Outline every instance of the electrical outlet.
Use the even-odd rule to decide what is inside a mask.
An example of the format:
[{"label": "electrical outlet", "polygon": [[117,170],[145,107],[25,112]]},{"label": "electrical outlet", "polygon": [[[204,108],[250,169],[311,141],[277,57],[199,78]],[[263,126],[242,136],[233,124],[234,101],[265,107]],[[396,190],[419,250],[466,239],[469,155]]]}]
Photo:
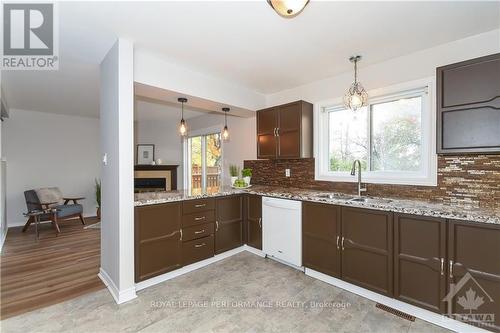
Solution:
[{"label": "electrical outlet", "polygon": [[290,169],[285,169],[285,175],[286,177],[290,177],[291,176]]}]

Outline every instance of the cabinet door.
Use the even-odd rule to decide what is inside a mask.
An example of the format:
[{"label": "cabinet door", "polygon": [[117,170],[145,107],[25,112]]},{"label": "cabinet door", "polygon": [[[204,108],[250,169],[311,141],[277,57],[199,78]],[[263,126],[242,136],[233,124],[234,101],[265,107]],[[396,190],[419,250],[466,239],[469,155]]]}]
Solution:
[{"label": "cabinet door", "polygon": [[392,246],[393,226],[392,213],[380,211],[347,207],[342,207],[342,238],[341,242],[342,254],[342,278],[346,281],[391,297],[393,293],[393,251]]},{"label": "cabinet door", "polygon": [[181,247],[181,203],[170,203],[168,204],[154,205],[135,208],[135,281],[141,281],[159,275],[178,268],[182,266]]},{"label": "cabinet door", "polygon": [[243,216],[242,212],[243,204],[243,197],[239,195],[237,196],[232,196],[217,198],[216,201],[216,214],[217,218],[216,221],[215,244],[215,253],[218,254],[240,246],[242,245],[242,234]]},{"label": "cabinet door", "polygon": [[480,319],[482,324],[492,324],[488,326],[483,327],[490,330],[500,331],[500,226],[492,224],[476,224],[469,222],[449,221],[448,248],[449,261],[448,282],[449,293],[446,297],[448,302],[447,314],[461,314]]},{"label": "cabinet door", "polygon": [[276,133],[275,131],[277,127],[277,108],[272,108],[270,109],[262,110],[257,112],[257,158],[275,158],[277,154],[277,144]]},{"label": "cabinet door", "polygon": [[444,313],[445,309],[445,304],[443,300],[446,295],[446,276],[445,272],[446,256],[446,220],[442,219],[418,216],[414,215],[395,214],[394,221],[394,296],[398,299],[435,312]]},{"label": "cabinet door", "polygon": [[341,221],[340,218],[341,211],[340,207],[332,205],[307,202],[303,202],[302,213],[303,265],[308,268],[339,278],[341,277],[340,234]]},{"label": "cabinet door", "polygon": [[278,148],[278,158],[301,158],[301,107],[302,103],[298,102],[294,103],[278,107],[278,130],[277,134]]},{"label": "cabinet door", "polygon": [[247,244],[255,248],[262,250],[262,200],[261,196],[255,195],[248,195],[245,197],[246,201],[246,206],[247,234]]},{"label": "cabinet door", "polygon": [[476,152],[491,153],[500,152],[500,53],[491,55],[437,68],[437,110],[438,118],[437,153],[469,153]]}]

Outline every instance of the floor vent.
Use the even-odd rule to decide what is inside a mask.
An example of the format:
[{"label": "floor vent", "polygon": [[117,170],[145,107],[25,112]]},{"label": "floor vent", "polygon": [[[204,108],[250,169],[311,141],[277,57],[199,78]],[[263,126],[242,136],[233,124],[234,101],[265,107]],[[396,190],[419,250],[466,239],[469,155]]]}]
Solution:
[{"label": "floor vent", "polygon": [[382,304],[378,303],[376,305],[377,309],[378,308],[392,314],[404,319],[414,322],[415,321],[415,317],[406,313],[400,311]]}]

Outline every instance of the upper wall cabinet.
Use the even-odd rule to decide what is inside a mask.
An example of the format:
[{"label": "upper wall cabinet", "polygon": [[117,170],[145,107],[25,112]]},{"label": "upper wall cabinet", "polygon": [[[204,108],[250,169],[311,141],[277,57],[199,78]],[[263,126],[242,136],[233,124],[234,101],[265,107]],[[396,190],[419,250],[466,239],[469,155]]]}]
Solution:
[{"label": "upper wall cabinet", "polygon": [[262,159],[276,159],[307,158],[312,157],[313,151],[313,108],[312,104],[302,101],[298,101],[291,103],[282,105],[261,110],[257,112],[257,158]]},{"label": "upper wall cabinet", "polygon": [[437,68],[437,154],[476,153],[500,153],[500,53]]}]

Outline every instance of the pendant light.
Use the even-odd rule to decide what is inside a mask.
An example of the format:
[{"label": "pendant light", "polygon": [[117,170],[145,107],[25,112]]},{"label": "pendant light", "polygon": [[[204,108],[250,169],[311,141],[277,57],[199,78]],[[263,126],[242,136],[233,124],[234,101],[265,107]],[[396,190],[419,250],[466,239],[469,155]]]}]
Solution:
[{"label": "pendant light", "polygon": [[344,103],[345,107],[354,111],[358,109],[367,105],[368,99],[368,95],[366,91],[363,87],[361,83],[357,79],[357,63],[361,60],[361,56],[357,55],[358,56],[353,56],[348,59],[354,63],[354,81],[347,92],[344,97]]},{"label": "pendant light", "polygon": [[184,103],[188,102],[187,101],[187,98],[178,98],[178,102],[180,102],[182,106],[181,107],[181,119],[179,127],[179,132],[181,136],[185,136],[187,134],[187,130],[186,123],[183,117],[184,113]]},{"label": "pendant light", "polygon": [[298,15],[305,7],[309,2],[309,0],[267,0],[268,4],[281,16],[287,18],[292,18]]},{"label": "pendant light", "polygon": [[224,110],[225,125],[222,132],[222,137],[224,141],[228,141],[229,139],[229,133],[227,123],[227,114],[230,110],[230,108],[226,107],[222,108],[222,110],[223,112]]}]

